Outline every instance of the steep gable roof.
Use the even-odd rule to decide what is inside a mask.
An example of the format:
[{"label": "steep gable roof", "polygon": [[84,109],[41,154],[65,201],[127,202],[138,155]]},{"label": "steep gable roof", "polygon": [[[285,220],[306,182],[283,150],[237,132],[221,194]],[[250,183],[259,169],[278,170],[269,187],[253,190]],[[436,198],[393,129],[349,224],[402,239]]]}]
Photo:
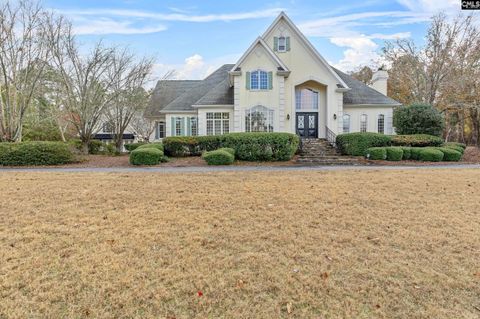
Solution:
[{"label": "steep gable roof", "polygon": [[344,73],[339,70],[332,67],[332,68],[343,80],[348,86],[351,90],[347,91],[343,93],[343,101],[344,105],[376,105],[397,106],[402,104],[381,93],[363,83]]},{"label": "steep gable roof", "polygon": [[144,117],[149,117],[160,116],[160,112],[170,103],[181,95],[189,91],[193,87],[197,85],[202,80],[162,80],[157,82],[157,84],[150,99],[149,103],[144,113]]},{"label": "steep gable roof", "polygon": [[234,105],[234,88],[230,84],[230,82],[227,78],[213,88],[206,94],[196,102],[195,102],[194,106],[209,105]]},{"label": "steep gable roof", "polygon": [[278,57],[272,50],[265,42],[261,37],[258,37],[247,50],[233,67],[230,72],[232,72],[236,71],[248,56],[250,55],[257,44],[263,47],[272,60],[277,64],[277,67],[279,67],[284,71],[289,71],[287,67]]},{"label": "steep gable roof", "polygon": [[326,68],[331,75],[338,80],[342,88],[349,89],[348,85],[344,81],[332,68],[323,57],[305,36],[283,11],[279,15],[264,33],[261,38],[266,38],[268,34],[272,31],[279,22],[283,19],[286,23],[293,31],[304,44],[313,54]]}]

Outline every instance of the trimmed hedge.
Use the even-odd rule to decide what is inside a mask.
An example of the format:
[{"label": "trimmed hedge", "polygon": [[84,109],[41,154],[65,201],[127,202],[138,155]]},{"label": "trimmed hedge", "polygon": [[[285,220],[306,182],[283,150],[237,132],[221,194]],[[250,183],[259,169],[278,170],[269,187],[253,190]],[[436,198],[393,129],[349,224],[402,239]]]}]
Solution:
[{"label": "trimmed hedge", "polygon": [[410,150],[411,155],[410,158],[412,160],[419,160],[420,158],[420,152],[424,149],[420,147],[411,147]]},{"label": "trimmed hedge", "polygon": [[458,151],[451,148],[445,147],[439,147],[441,148],[436,148],[444,154],[443,159],[443,161],[456,161],[454,162],[460,161],[460,160],[462,157],[462,153]]},{"label": "trimmed hedge", "polygon": [[135,143],[125,144],[124,146],[127,151],[130,152],[136,149],[142,145],[147,144],[146,142],[139,142]]},{"label": "trimmed hedge", "polygon": [[366,153],[367,149],[374,147],[379,147],[390,146],[392,137],[384,134],[366,132],[368,133],[353,133],[341,134],[337,136],[336,140],[336,144],[340,152],[344,155],[362,156]]},{"label": "trimmed hedge", "polygon": [[403,152],[402,160],[409,160],[411,157],[411,148],[409,147],[401,147]]},{"label": "trimmed hedge", "polygon": [[31,141],[33,142],[9,143],[0,143],[0,165],[7,166],[23,166],[30,165],[34,166],[41,165],[59,165],[73,162],[74,158],[73,154],[68,144],[61,142]]},{"label": "trimmed hedge", "polygon": [[443,160],[444,154],[443,152],[435,148],[423,148],[419,153],[419,160],[423,161],[434,162],[439,162]]},{"label": "trimmed hedge", "polygon": [[143,144],[136,147],[135,149],[155,148],[160,150],[160,151],[164,152],[164,147],[162,143],[158,142],[159,143],[153,143]]},{"label": "trimmed hedge", "polygon": [[388,147],[386,148],[387,160],[390,161],[398,161],[402,160],[403,156],[403,151],[401,147]]},{"label": "trimmed hedge", "polygon": [[222,150],[227,152],[233,155],[234,157],[235,155],[235,150],[232,148],[228,148],[224,147],[226,148],[221,148],[218,150]]},{"label": "trimmed hedge", "polygon": [[168,137],[163,140],[166,155],[177,157],[186,156],[196,156],[200,155],[205,151],[212,151],[221,148],[230,148],[234,149],[236,157],[241,160],[250,161],[283,161],[290,160],[297,151],[299,143],[299,136],[289,133],[273,133],[253,132],[251,133],[235,133],[213,136],[206,136],[172,137]]},{"label": "trimmed hedge", "polygon": [[163,156],[164,158],[164,153],[160,150],[156,148],[148,148],[138,149],[139,148],[136,149],[130,153],[129,160],[130,164],[135,165],[157,165],[162,159]]},{"label": "trimmed hedge", "polygon": [[373,147],[372,148],[368,148],[365,155],[367,159],[374,160],[385,160],[387,157],[386,147]]},{"label": "trimmed hedge", "polygon": [[202,155],[202,158],[206,161],[208,165],[229,165],[233,163],[234,161],[234,155],[232,154],[224,148],[216,150],[212,151],[206,152]]},{"label": "trimmed hedge", "polygon": [[396,135],[392,136],[392,145],[397,146],[425,147],[432,146],[442,146],[443,142],[442,138],[436,136],[424,134],[416,134],[412,135]]},{"label": "trimmed hedge", "polygon": [[461,153],[462,154],[464,153],[466,146],[465,144],[452,142],[448,142],[443,144],[443,147],[449,148],[457,151]]}]

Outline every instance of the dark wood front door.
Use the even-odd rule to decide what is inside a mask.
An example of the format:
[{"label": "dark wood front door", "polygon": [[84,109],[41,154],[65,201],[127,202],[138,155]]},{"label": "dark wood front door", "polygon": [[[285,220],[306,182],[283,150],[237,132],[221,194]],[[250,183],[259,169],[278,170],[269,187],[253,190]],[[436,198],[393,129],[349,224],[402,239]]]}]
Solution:
[{"label": "dark wood front door", "polygon": [[300,137],[307,138],[318,138],[318,113],[309,113],[303,112],[301,113],[296,113],[296,132]]}]

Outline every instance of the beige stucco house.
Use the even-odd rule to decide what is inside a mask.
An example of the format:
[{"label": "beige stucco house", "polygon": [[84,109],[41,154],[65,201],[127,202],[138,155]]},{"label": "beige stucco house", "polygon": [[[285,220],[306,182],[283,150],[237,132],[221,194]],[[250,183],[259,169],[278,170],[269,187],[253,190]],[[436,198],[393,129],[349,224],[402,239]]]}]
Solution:
[{"label": "beige stucco house", "polygon": [[263,35],[257,38],[236,63],[224,65],[203,80],[163,80],[158,82],[145,116],[157,122],[156,129],[152,140],[170,136],[207,135],[223,134],[231,132],[254,132],[259,131],[296,133],[302,137],[331,139],[339,133],[365,131],[389,134],[393,133],[392,122],[392,109],[400,103],[386,96],[387,72],[380,70],[374,74],[372,88],[329,65],[285,13],[281,13]]}]

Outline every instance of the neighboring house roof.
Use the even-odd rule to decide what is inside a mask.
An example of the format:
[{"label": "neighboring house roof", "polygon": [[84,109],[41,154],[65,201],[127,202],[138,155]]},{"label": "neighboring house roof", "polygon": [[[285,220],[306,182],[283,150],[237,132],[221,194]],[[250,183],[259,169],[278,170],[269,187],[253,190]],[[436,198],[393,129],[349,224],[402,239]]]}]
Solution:
[{"label": "neighboring house roof", "polygon": [[170,103],[181,95],[189,91],[193,87],[199,84],[202,80],[160,80],[157,84],[153,92],[152,96],[146,109],[144,115],[146,117],[152,117],[159,116],[162,114],[160,112]]},{"label": "neighboring house roof", "polygon": [[342,79],[346,83],[350,89],[343,93],[343,101],[344,105],[378,105],[397,106],[402,104],[368,86],[362,82],[355,79],[349,75],[344,73],[339,70],[332,67],[332,68]]}]

